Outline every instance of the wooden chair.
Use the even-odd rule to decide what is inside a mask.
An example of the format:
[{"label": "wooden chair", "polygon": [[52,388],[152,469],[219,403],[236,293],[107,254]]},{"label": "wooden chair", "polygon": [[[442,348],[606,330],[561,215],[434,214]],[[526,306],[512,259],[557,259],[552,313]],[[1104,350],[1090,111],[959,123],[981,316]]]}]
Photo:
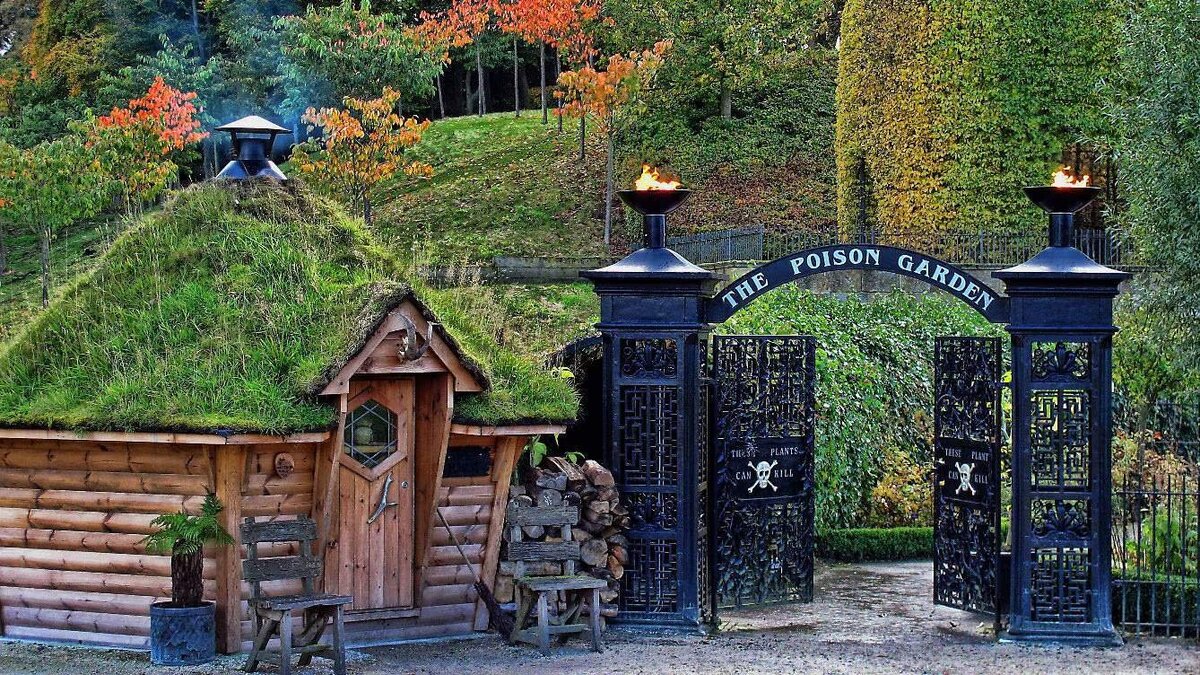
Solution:
[{"label": "wooden chair", "polygon": [[[307,666],[315,654],[333,659],[333,667],[335,675],[345,675],[345,661],[343,607],[353,602],[353,597],[315,593],[313,580],[322,574],[322,560],[312,554],[313,542],[316,538],[316,527],[312,520],[302,517],[295,520],[258,523],[247,517],[241,528],[241,540],[247,547],[247,558],[243,562],[243,578],[251,584],[252,594],[249,603],[255,623],[255,639],[244,669],[253,673],[261,662],[275,663],[282,675],[290,675],[292,654],[299,654],[298,666]],[[297,595],[268,597],[261,594],[261,582],[286,579],[302,579],[304,592]],[[263,558],[258,557],[258,544],[297,541],[300,555]],[[293,612],[303,611],[303,627],[299,634],[293,635]],[[331,620],[333,625],[333,645],[323,645],[319,641]],[[266,645],[277,632],[281,649],[277,652],[267,652]]]},{"label": "wooden chair", "polygon": [[[509,507],[506,522],[510,529],[508,559],[516,563],[514,583],[519,599],[514,629],[509,636],[510,643],[524,642],[537,645],[543,654],[548,654],[552,634],[564,642],[573,634],[589,634],[594,652],[603,652],[600,622],[600,590],[607,587],[607,581],[587,575],[576,574],[576,563],[580,558],[580,543],[572,540],[572,528],[579,520],[578,506]],[[524,526],[541,526],[545,528],[560,528],[562,542],[523,542]],[[553,576],[533,576],[525,574],[529,562],[553,562],[562,564],[562,574]],[[557,604],[558,591],[566,591],[568,598],[567,610],[555,617],[550,617],[549,604],[552,599]],[[589,624],[583,623],[581,616],[587,591],[590,591]],[[536,622],[531,621],[531,613],[536,605]]]}]

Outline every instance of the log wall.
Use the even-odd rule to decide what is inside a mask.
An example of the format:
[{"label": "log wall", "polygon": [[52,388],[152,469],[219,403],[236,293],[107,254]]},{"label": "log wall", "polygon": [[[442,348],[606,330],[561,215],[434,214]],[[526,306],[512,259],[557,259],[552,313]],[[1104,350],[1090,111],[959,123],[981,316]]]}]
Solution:
[{"label": "log wall", "polygon": [[[153,530],[150,523],[158,514],[180,510],[197,511],[207,491],[214,487],[214,455],[223,448],[203,445],[4,439],[0,441],[0,615],[5,637],[139,648],[148,648],[149,605],[170,597],[170,555],[148,555],[140,540]],[[203,566],[205,599],[216,598],[216,563],[210,553]]]}]

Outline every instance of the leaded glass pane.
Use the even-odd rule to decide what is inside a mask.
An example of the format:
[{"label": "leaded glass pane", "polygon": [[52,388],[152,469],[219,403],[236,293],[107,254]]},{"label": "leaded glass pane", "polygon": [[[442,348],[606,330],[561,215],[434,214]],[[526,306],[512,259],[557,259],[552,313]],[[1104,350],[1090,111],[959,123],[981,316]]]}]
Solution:
[{"label": "leaded glass pane", "polygon": [[353,459],[368,468],[373,468],[381,463],[396,450],[396,415],[377,401],[369,400],[351,412],[347,421],[344,439],[344,451]]}]

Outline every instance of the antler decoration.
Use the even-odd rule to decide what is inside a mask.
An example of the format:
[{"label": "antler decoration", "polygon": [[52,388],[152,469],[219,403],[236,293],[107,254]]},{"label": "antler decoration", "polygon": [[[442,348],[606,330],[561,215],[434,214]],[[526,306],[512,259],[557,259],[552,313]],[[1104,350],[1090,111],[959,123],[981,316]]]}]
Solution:
[{"label": "antler decoration", "polygon": [[424,356],[429,349],[432,341],[433,323],[428,323],[424,344],[418,346],[416,325],[405,315],[399,315],[399,319],[404,326],[405,338],[401,347],[397,349],[397,355],[401,361],[415,361]]}]

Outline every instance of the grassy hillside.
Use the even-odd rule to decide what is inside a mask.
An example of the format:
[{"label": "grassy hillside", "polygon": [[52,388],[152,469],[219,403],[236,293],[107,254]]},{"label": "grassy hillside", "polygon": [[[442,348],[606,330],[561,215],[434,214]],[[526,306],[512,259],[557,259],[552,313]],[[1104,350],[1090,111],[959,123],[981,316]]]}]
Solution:
[{"label": "grassy hillside", "polygon": [[591,256],[604,254],[602,234],[603,157],[593,143],[586,164],[578,161],[578,126],[571,120],[560,134],[554,122],[543,127],[539,116],[531,113],[515,119],[510,112],[479,117],[460,117],[432,123],[413,156],[434,166],[433,179],[417,181],[403,180],[387,194],[377,216],[377,227],[401,252],[416,249],[426,262],[442,264],[486,260],[498,255],[528,255]]}]

